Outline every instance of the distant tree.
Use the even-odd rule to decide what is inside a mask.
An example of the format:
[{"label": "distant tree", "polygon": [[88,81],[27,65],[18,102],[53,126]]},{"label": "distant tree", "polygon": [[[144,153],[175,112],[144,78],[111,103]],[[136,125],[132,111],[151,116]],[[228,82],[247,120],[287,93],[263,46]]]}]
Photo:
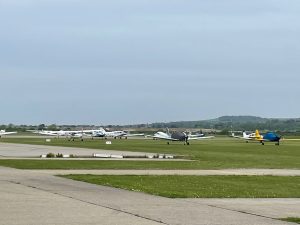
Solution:
[{"label": "distant tree", "polygon": [[218,134],[224,135],[228,135],[229,134],[229,130],[228,129],[224,129]]},{"label": "distant tree", "polygon": [[11,124],[8,124],[7,128],[6,126],[6,131],[10,131],[8,132],[15,130],[15,126],[14,125],[10,123]]},{"label": "distant tree", "polygon": [[57,124],[52,124],[48,126],[47,129],[47,130],[51,130],[54,131],[58,130],[57,126],[55,125]]},{"label": "distant tree", "polygon": [[38,125],[37,129],[40,130],[44,130],[46,128],[45,124],[41,124],[39,125]]}]

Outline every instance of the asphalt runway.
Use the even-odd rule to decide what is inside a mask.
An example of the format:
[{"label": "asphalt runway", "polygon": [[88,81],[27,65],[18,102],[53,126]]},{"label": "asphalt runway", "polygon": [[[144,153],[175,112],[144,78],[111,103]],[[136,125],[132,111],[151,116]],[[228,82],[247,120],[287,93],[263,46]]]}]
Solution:
[{"label": "asphalt runway", "polygon": [[90,149],[82,148],[66,147],[54,146],[36,145],[18,144],[4,143],[0,143],[0,157],[16,157],[14,158],[23,157],[28,157],[26,158],[34,157],[38,157],[41,155],[45,154],[50,153],[50,152],[55,154],[59,153],[64,154],[73,154],[77,156],[93,156],[91,155],[95,153],[102,154],[113,154],[117,155],[138,156],[153,155],[153,153],[138,152],[134,152],[114,150],[108,150]]},{"label": "asphalt runway", "polygon": [[[0,167],[0,225],[7,225],[88,225],[105,224],[124,225],[156,225],[160,224],[175,225],[277,225],[287,225],[292,223],[283,222],[276,219],[263,211],[254,214],[250,209],[244,208],[244,211],[238,210],[238,203],[235,204],[237,208],[233,207],[232,204],[227,205],[208,200],[204,201],[200,201],[187,199],[171,199],[102,186],[75,181],[40,173],[38,171],[22,170]],[[286,211],[294,211],[294,206],[300,202],[296,199],[291,205],[285,204]],[[282,217],[280,210],[278,211],[276,218]]]}]

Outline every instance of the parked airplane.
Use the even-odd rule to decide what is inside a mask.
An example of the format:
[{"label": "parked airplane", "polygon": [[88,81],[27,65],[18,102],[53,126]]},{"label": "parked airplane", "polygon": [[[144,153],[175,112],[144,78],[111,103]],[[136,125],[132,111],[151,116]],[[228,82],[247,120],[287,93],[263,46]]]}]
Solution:
[{"label": "parked airplane", "polygon": [[168,142],[167,141],[168,146],[170,143],[169,141],[180,141],[184,142],[184,144],[190,145],[189,140],[196,140],[209,139],[215,137],[213,136],[208,136],[206,137],[202,135],[201,136],[195,135],[188,135],[184,132],[175,132],[171,134],[169,131],[168,127],[167,129],[167,133],[163,132],[160,131],[156,133],[152,136],[148,136],[146,137],[151,137],[154,139],[158,139],[167,140]]},{"label": "parked airplane", "polygon": [[280,144],[281,136],[279,136],[276,134],[272,132],[268,132],[264,135],[261,135],[257,129],[255,133],[247,134],[245,133],[247,132],[243,132],[243,137],[234,136],[234,134],[233,133],[233,137],[238,138],[244,139],[247,141],[245,142],[252,141],[257,141],[261,143],[263,146],[265,143],[266,142],[277,142],[274,144],[278,145]]},{"label": "parked airplane", "polygon": [[143,133],[137,134],[130,134],[129,132],[125,131],[107,131],[103,128],[100,128],[99,130],[99,134],[100,134],[104,135],[105,139],[107,137],[111,137],[115,139],[118,138],[122,139],[120,138],[124,137],[126,140],[129,137],[133,137],[144,136],[144,134]]},{"label": "parked airplane", "polygon": [[83,132],[77,133],[78,132],[74,133],[70,133],[66,135],[68,139],[68,141],[72,141],[70,140],[74,141],[76,139],[80,139],[82,142],[83,140],[84,133]]},{"label": "parked airplane", "polygon": [[[95,134],[98,132],[102,132],[99,130],[89,130],[73,131],[68,131],[63,130],[57,131],[43,131],[45,130],[40,131],[32,130],[27,130],[29,131],[33,133],[34,133],[47,136],[58,136],[56,137],[65,136],[75,136],[75,134]],[[78,136],[80,135],[76,135]]]},{"label": "parked airplane", "polygon": [[[246,131],[243,131],[243,136],[235,136],[234,132],[233,134],[232,132],[232,137],[246,140],[247,143],[249,140],[252,140],[259,137],[258,136],[256,133],[249,133],[248,135]],[[260,138],[264,138],[262,137],[264,136],[260,135],[259,134]]]},{"label": "parked airplane", "polygon": [[4,130],[0,130],[0,138],[4,135],[16,134],[18,132],[7,132]]},{"label": "parked airplane", "polygon": [[65,135],[64,131],[43,131],[45,130],[38,131],[40,130],[36,131],[31,131],[30,129],[30,132],[37,134],[48,136],[63,136]]},{"label": "parked airplane", "polygon": [[86,135],[92,137],[92,139],[95,137],[105,137],[105,135],[103,131],[99,130],[94,130],[91,132],[87,132]]}]

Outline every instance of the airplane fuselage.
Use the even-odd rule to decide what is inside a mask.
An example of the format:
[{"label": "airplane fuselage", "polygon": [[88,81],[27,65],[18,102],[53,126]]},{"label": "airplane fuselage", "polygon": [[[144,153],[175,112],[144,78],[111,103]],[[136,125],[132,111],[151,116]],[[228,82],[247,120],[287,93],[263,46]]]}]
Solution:
[{"label": "airplane fuselage", "polygon": [[179,141],[187,141],[188,138],[186,134],[184,133],[178,132],[174,132],[176,133],[172,133],[171,136],[172,139],[175,139]]},{"label": "airplane fuselage", "polygon": [[281,138],[281,137],[275,134],[276,133],[269,132],[267,133],[263,136],[263,138],[264,140],[272,142],[279,142]]}]

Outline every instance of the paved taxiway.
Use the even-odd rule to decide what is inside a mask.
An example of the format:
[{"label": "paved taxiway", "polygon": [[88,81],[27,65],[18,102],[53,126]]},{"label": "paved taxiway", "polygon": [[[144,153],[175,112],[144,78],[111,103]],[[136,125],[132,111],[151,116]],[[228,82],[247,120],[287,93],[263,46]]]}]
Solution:
[{"label": "paved taxiway", "polygon": [[114,150],[106,150],[92,149],[82,148],[66,147],[54,146],[36,145],[18,144],[4,143],[0,143],[0,157],[38,157],[41,155],[45,154],[50,153],[50,152],[55,154],[59,153],[64,154],[73,154],[79,156],[93,156],[91,155],[95,153],[102,154],[128,155],[129,156],[138,156],[153,155],[153,153],[138,152],[134,152]]},{"label": "paved taxiway", "polygon": [[[120,224],[155,225],[159,224],[180,225],[269,225],[287,225],[292,223],[283,222],[273,219],[274,217],[261,211],[257,213],[246,209],[242,213],[238,208],[231,207],[207,200],[199,201],[187,199],[171,199],[107,187],[80,182],[57,177],[41,173],[34,171],[22,170],[0,167],[0,224],[7,225],[26,225],[30,224],[47,225],[64,225],[68,224],[73,225]],[[290,207],[285,211],[295,210]],[[281,216],[279,211],[276,218]]]}]

